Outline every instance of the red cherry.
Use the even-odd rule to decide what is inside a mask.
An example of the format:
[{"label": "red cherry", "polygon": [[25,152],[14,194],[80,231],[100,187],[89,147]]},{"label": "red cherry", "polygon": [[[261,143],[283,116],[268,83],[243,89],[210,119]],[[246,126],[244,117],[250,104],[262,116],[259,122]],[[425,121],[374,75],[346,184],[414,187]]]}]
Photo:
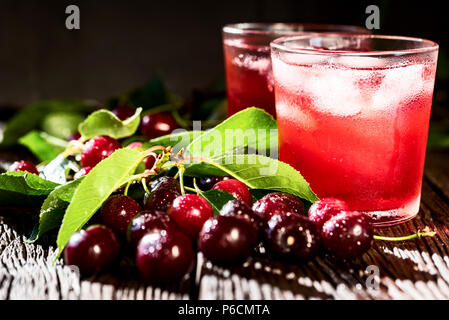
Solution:
[{"label": "red cherry", "polygon": [[120,250],[120,245],[118,240],[114,233],[107,227],[99,225],[95,225],[76,233],[71,236],[64,250],[65,264],[77,266],[82,274],[87,275],[91,275],[99,272],[110,266],[118,257]]},{"label": "red cherry", "polygon": [[234,179],[227,179],[229,180],[224,180],[217,183],[212,187],[212,190],[221,190],[232,194],[236,199],[241,201],[247,204],[247,205],[251,205],[252,203],[252,196],[247,186],[243,183],[238,180]]},{"label": "red cherry", "polygon": [[228,180],[232,178],[226,176],[224,177],[200,177],[196,179],[197,185],[200,189],[201,190],[205,191],[209,190],[217,183],[224,180]]},{"label": "red cherry", "polygon": [[308,212],[308,217],[317,227],[320,230],[324,223],[334,216],[338,214],[342,211],[348,211],[348,206],[346,202],[333,198],[324,198],[320,200],[313,203]]},{"label": "red cherry", "polygon": [[158,232],[148,233],[140,240],[137,247],[136,260],[137,266],[140,272],[149,282],[156,283],[165,283],[178,280],[191,271],[195,257],[190,239],[180,231],[173,229],[169,229]]},{"label": "red cherry", "polygon": [[353,211],[351,212],[343,211],[325,222],[321,230],[321,235],[325,248],[336,256],[343,259],[353,259],[365,253],[371,246],[373,239],[373,228],[369,217],[359,212]]},{"label": "red cherry", "polygon": [[160,136],[166,135],[171,133],[171,132],[179,127],[175,119],[170,113],[162,112],[163,113],[158,113],[146,115],[142,117],[141,124],[140,126],[142,135],[146,136],[150,139],[156,138]]},{"label": "red cherry", "polygon": [[112,114],[113,112],[119,119],[123,121],[133,116],[136,110],[130,107],[126,106],[120,106],[112,110]]},{"label": "red cherry", "polygon": [[113,152],[121,147],[120,143],[116,140],[110,137],[106,136],[98,136],[87,141],[84,145],[82,149],[81,156],[81,163],[83,167],[93,167],[101,161],[106,158],[110,156]]},{"label": "red cherry", "polygon": [[142,142],[136,141],[138,142],[134,142],[126,146],[126,148],[134,149],[138,149],[142,147]]},{"label": "red cherry", "polygon": [[268,223],[268,227],[266,233],[265,243],[271,252],[281,258],[288,260],[305,260],[311,257],[318,250],[320,243],[320,235],[314,224],[305,217],[294,213],[287,213],[282,215],[275,215]]},{"label": "red cherry", "polygon": [[146,234],[156,232],[160,232],[163,230],[177,228],[173,220],[164,212],[159,211],[153,212],[148,211],[144,211],[133,218],[130,223],[128,227],[127,234],[127,239],[131,246],[135,248],[142,237]]},{"label": "red cherry", "polygon": [[198,248],[203,253],[206,258],[214,263],[221,264],[235,264],[240,263],[247,259],[256,245],[258,238],[257,232],[252,225],[243,219],[236,216],[222,216],[220,215],[207,220],[200,233],[198,239]]},{"label": "red cherry", "polygon": [[128,196],[122,195],[116,195],[109,198],[102,206],[100,214],[100,218],[103,222],[106,225],[119,234],[124,235],[132,218],[136,216],[141,210],[140,205],[132,198]]},{"label": "red cherry", "polygon": [[23,161],[17,161],[12,164],[9,168],[8,171],[24,171],[38,175],[39,175],[39,173],[36,167],[33,163],[27,161],[21,160]]},{"label": "red cherry", "polygon": [[209,203],[202,196],[191,194],[185,194],[177,197],[173,202],[172,206],[169,208],[168,213],[180,229],[180,230],[193,237],[194,237],[198,234],[206,220],[213,216],[213,211]]},{"label": "red cherry", "polygon": [[267,223],[273,216],[277,215],[281,215],[285,214],[289,212],[299,214],[305,214],[304,204],[296,197],[287,193],[279,192],[275,192],[268,194],[254,203],[252,207],[253,211],[257,214]]}]

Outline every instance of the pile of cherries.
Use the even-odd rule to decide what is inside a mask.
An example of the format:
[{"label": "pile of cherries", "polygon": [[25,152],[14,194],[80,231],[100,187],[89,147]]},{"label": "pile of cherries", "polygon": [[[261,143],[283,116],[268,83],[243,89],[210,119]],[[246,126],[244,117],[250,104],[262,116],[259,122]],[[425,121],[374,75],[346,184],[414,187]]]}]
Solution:
[{"label": "pile of cherries", "polygon": [[[67,244],[64,253],[65,263],[77,266],[82,274],[91,275],[102,271],[119,261],[120,256],[127,255],[135,258],[136,265],[142,275],[150,282],[164,283],[180,279],[192,269],[198,249],[212,263],[223,265],[234,265],[243,263],[261,245],[267,249],[268,253],[280,259],[294,262],[308,260],[322,247],[339,258],[352,259],[362,254],[370,248],[373,238],[373,229],[368,217],[361,213],[349,210],[345,202],[336,199],[326,198],[314,203],[307,212],[300,199],[288,193],[276,192],[270,193],[253,203],[252,194],[244,183],[228,177],[197,178],[197,185],[202,190],[221,190],[232,194],[236,198],[224,205],[216,217],[207,199],[197,194],[182,194],[178,180],[168,176],[161,176],[143,187],[144,180],[134,183],[125,194],[117,192],[106,201],[93,220],[99,222],[73,235]],[[82,169],[78,172],[78,176],[86,174],[100,162],[122,146],[117,140],[103,135],[89,140],[82,146],[81,157]],[[169,133],[178,126],[170,114],[160,113],[144,116],[141,123],[141,133],[149,138]],[[27,171],[38,175],[37,167],[25,160],[11,165],[10,171]],[[113,110],[120,119],[126,119],[134,113],[124,107]],[[152,156],[145,160],[146,169],[152,169],[155,160]],[[132,143],[128,148],[139,148],[141,143]]]},{"label": "pile of cherries", "polygon": [[165,283],[179,279],[191,271],[196,257],[195,250],[200,251],[210,262],[221,265],[234,265],[243,263],[261,243],[275,257],[292,262],[303,261],[313,256],[322,245],[330,252],[341,258],[355,258],[370,248],[373,237],[373,229],[367,217],[361,213],[348,211],[345,203],[335,199],[323,199],[310,206],[309,217],[306,217],[303,203],[296,197],[286,193],[278,192],[270,193],[252,204],[252,198],[247,186],[238,180],[227,178],[199,178],[199,185],[206,187],[215,182],[210,189],[230,192],[236,199],[225,204],[218,215],[214,216],[212,208],[206,199],[196,194],[182,194],[178,180],[165,175],[153,181],[142,203],[128,195],[118,194],[111,196],[103,205],[98,215],[101,224],[93,225],[73,235],[65,248],[65,262],[77,266],[84,275],[98,273],[117,261],[122,250],[134,257],[140,273],[151,283]]}]

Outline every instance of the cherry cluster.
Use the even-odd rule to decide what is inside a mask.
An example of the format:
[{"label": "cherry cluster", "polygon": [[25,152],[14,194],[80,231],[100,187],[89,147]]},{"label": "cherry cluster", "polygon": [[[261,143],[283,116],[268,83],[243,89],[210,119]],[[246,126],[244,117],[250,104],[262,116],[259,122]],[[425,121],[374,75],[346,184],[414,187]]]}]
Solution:
[{"label": "cherry cluster", "polygon": [[[215,190],[221,190],[233,194],[235,198],[224,205],[219,214],[215,217],[211,206],[206,199],[196,194],[182,194],[178,180],[168,176],[162,176],[151,183],[150,190],[142,202],[127,195],[117,194],[110,197],[103,205],[98,215],[101,225],[94,225],[73,235],[64,250],[66,263],[78,266],[82,274],[91,274],[99,272],[112,265],[119,258],[121,250],[134,257],[136,265],[142,275],[151,283],[165,283],[179,279],[192,270],[197,250],[213,263],[221,265],[234,265],[243,263],[261,243],[274,256],[280,259],[294,262],[306,260],[316,254],[322,244],[330,253],[342,258],[355,258],[369,249],[373,238],[373,230],[368,219],[362,213],[348,211],[345,203],[335,199],[323,199],[311,205],[308,218],[301,199],[287,193],[277,192],[270,193],[252,204],[252,197],[246,185],[237,180],[229,178],[199,178],[199,185]],[[216,182],[210,188],[210,181]]]}]

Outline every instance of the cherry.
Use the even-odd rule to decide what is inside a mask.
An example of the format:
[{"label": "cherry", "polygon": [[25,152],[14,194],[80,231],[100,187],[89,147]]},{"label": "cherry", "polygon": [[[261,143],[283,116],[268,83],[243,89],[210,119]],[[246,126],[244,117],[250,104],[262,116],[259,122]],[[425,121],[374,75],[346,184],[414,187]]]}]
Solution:
[{"label": "cherry", "polygon": [[128,106],[120,106],[112,110],[112,113],[116,115],[119,119],[123,121],[133,116],[136,110]]},{"label": "cherry", "polygon": [[141,122],[140,127],[142,135],[146,136],[150,139],[156,138],[160,136],[166,135],[171,133],[171,132],[179,127],[174,117],[170,113],[164,112],[156,113],[143,116]]},{"label": "cherry", "polygon": [[144,162],[145,166],[146,169],[151,170],[156,162],[156,158],[155,157],[150,155],[151,156],[146,157],[143,162]]},{"label": "cherry", "polygon": [[84,145],[81,152],[81,163],[83,167],[93,167],[101,161],[111,155],[113,152],[121,147],[120,143],[116,140],[110,137],[106,136],[98,136],[87,141]]},{"label": "cherry", "polygon": [[141,274],[149,281],[155,283],[165,283],[179,279],[191,271],[195,258],[194,253],[190,239],[180,231],[173,229],[167,229],[159,232],[155,232],[144,235],[138,243],[136,257],[137,266]]},{"label": "cherry", "polygon": [[134,149],[138,149],[142,147],[143,143],[142,142],[136,141],[137,142],[133,142],[126,146],[126,148]]},{"label": "cherry", "polygon": [[88,174],[93,168],[91,167],[85,167],[81,168],[76,174],[75,172],[74,179],[77,179]]},{"label": "cherry", "polygon": [[294,213],[285,213],[287,214],[273,216],[268,223],[265,242],[268,248],[271,252],[279,257],[289,260],[304,260],[310,257],[316,252],[320,245],[320,235],[314,224],[305,217]]},{"label": "cherry", "polygon": [[251,224],[244,220],[235,216],[224,216],[220,215],[212,218],[206,221],[198,237],[198,247],[205,257],[212,262],[218,264],[234,264],[241,263],[248,258],[257,243],[257,233]]},{"label": "cherry", "polygon": [[186,194],[177,197],[173,202],[172,206],[169,208],[168,213],[176,223],[181,230],[192,237],[195,237],[201,229],[205,221],[213,216],[213,211],[206,199],[198,195],[190,194]]},{"label": "cherry", "polygon": [[257,214],[267,223],[273,216],[278,215],[282,215],[288,212],[299,214],[305,214],[304,204],[296,197],[287,193],[279,192],[274,192],[266,195],[254,203],[252,207],[253,211]]},{"label": "cherry", "polygon": [[220,215],[227,216],[234,216],[240,218],[244,220],[253,226],[254,230],[260,235],[264,227],[264,224],[261,218],[253,212],[251,208],[245,203],[241,201],[237,200],[231,200],[224,205],[220,211]]},{"label": "cherry", "polygon": [[206,191],[211,189],[215,184],[221,181],[230,179],[231,178],[226,176],[224,177],[201,177],[196,179],[197,186],[201,189],[200,190]]},{"label": "cherry", "polygon": [[67,141],[77,140],[81,138],[81,134],[78,132],[76,132],[74,133],[67,138]]},{"label": "cherry", "polygon": [[144,209],[150,211],[161,211],[166,212],[172,205],[173,201],[181,194],[168,189],[162,188],[152,191],[149,195],[147,194],[145,195],[144,204]]},{"label": "cherry", "polygon": [[229,180],[224,180],[217,183],[212,187],[212,190],[221,190],[232,194],[236,199],[241,201],[247,204],[247,205],[251,205],[252,203],[252,196],[247,186],[243,183],[238,180],[234,179],[227,179]]},{"label": "cherry", "polygon": [[17,161],[12,164],[9,168],[8,171],[24,171],[38,175],[39,175],[39,173],[36,167],[33,163],[27,161],[21,160],[23,161]]},{"label": "cherry", "polygon": [[308,215],[309,219],[316,225],[320,230],[324,223],[334,216],[338,214],[342,211],[347,211],[348,207],[347,203],[341,200],[333,198],[324,198],[320,200],[312,204],[313,205],[309,208]]},{"label": "cherry", "polygon": [[104,224],[119,234],[125,234],[131,219],[135,216],[142,210],[139,204],[132,198],[128,196],[122,195],[116,195],[109,198],[103,205],[101,209],[100,218]]},{"label": "cherry", "polygon": [[155,191],[160,189],[164,189],[180,194],[181,192],[180,184],[179,184],[178,180],[168,176],[163,176],[153,181],[151,185],[151,191]]},{"label": "cherry", "polygon": [[365,215],[359,212],[353,211],[344,211],[326,221],[321,230],[321,235],[324,245],[331,253],[340,258],[347,259],[353,259],[365,253],[371,246],[373,239],[373,228],[370,219]]},{"label": "cherry", "polygon": [[120,245],[118,240],[114,233],[107,227],[100,225],[95,225],[80,231],[71,236],[64,250],[64,255],[66,264],[71,265],[76,265],[82,274],[87,275],[91,275],[100,272],[112,264],[118,257],[120,249]]},{"label": "cherry", "polygon": [[159,211],[153,212],[148,211],[144,211],[133,218],[130,223],[128,227],[127,234],[127,239],[131,246],[135,248],[140,240],[145,234],[154,232],[158,232],[169,229],[174,228],[176,229],[176,225],[170,217],[164,212]]}]

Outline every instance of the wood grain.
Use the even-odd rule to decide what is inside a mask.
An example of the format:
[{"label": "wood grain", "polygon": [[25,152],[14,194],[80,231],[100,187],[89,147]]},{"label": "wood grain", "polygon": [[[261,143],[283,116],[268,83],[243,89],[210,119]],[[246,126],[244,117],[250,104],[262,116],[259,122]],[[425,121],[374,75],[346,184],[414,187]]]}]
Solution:
[{"label": "wood grain", "polygon": [[[106,274],[82,280],[73,269],[59,261],[53,264],[56,253],[50,238],[39,244],[27,244],[23,241],[31,225],[22,213],[0,217],[0,299],[211,299],[398,299],[449,299],[449,153],[437,152],[428,155],[423,183],[421,207],[418,217],[409,222],[398,226],[376,230],[378,234],[395,236],[413,233],[427,226],[438,232],[435,237],[403,242],[376,241],[371,249],[362,257],[353,261],[339,261],[327,254],[322,254],[310,261],[295,265],[277,262],[259,253],[250,258],[243,266],[229,269],[215,266],[208,262],[199,253],[196,267],[190,276],[173,286],[161,288],[148,286],[138,275],[136,270],[127,266],[123,266]],[[366,282],[371,273],[367,271],[368,266],[377,266],[379,270],[379,285],[377,289],[367,287]]]}]

